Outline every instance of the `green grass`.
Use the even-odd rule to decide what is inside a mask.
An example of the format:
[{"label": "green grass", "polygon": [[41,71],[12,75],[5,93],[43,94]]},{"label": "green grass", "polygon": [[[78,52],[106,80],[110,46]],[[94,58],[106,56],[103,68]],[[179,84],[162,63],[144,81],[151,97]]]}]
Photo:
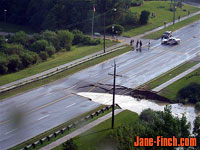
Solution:
[{"label": "green grass", "polygon": [[154,32],[143,37],[143,38],[150,39],[156,39],[160,38],[165,31],[174,31],[179,29],[187,25],[191,24],[191,23],[196,21],[199,20],[200,20],[200,13],[199,15],[195,15],[195,16],[189,18],[177,23],[174,25],[169,26],[156,32]]},{"label": "green grass", "polygon": [[[0,76],[0,85],[3,85],[20,79],[28,77],[47,70],[58,66],[63,64],[68,63],[75,60],[91,54],[99,51],[103,49],[103,44],[100,44],[96,46],[73,46],[71,51],[69,52],[60,52],[56,54],[52,57],[47,60],[47,61],[36,64],[25,69],[14,73],[3,75]],[[114,45],[118,42],[107,40],[106,42],[106,46],[109,47]]]},{"label": "green grass", "polygon": [[9,98],[7,97],[13,96],[18,94],[38,87],[49,83],[65,77],[73,74],[79,71],[95,65],[102,62],[117,56],[127,52],[131,50],[131,47],[127,46],[126,48],[118,50],[114,52],[98,58],[87,62],[80,65],[67,70],[50,77],[42,80],[37,81],[33,83],[28,84],[9,91],[3,92],[5,93],[0,93],[0,100],[4,99],[5,98]]},{"label": "green grass", "polygon": [[34,31],[28,27],[26,26],[19,25],[8,23],[0,22],[0,32],[13,32],[14,33],[19,31],[23,31],[29,34],[35,33],[34,32]]},{"label": "green grass", "polygon": [[[22,143],[10,149],[15,150],[17,150],[23,148],[28,145],[33,143],[49,135],[54,133],[59,130],[60,130],[65,127],[66,127],[71,124],[97,111],[105,107],[105,105],[103,105],[93,110],[83,114],[77,117],[62,124],[41,134]],[[41,144],[40,146],[40,144],[35,148],[38,149],[47,145],[54,141],[55,141],[60,138],[66,135],[83,126],[103,116],[104,115],[109,114],[107,113],[111,112],[111,108],[109,111],[104,111],[106,112],[102,113],[98,116],[96,116],[91,119],[88,119],[90,120],[84,122],[68,131],[66,131],[62,134],[59,134],[56,138],[54,137],[49,141],[45,141],[42,146]],[[32,147],[31,149],[33,149]]]},{"label": "green grass", "polygon": [[[172,22],[173,18],[173,13],[174,12],[170,11],[170,2],[168,1],[145,1],[143,6],[138,7],[134,7],[130,8],[132,12],[137,12],[140,14],[141,11],[146,10],[151,12],[151,14],[154,13],[156,13],[156,17],[154,18],[151,17],[151,15],[150,15],[150,19],[148,24],[147,25],[139,26],[133,26],[125,27],[126,31],[121,35],[131,37],[143,33],[156,28],[163,25],[164,21],[168,22],[166,23]],[[187,12],[189,10],[191,14],[200,10],[200,8],[195,7],[188,5],[184,5],[181,10],[180,8],[177,8],[176,13],[176,18],[177,20],[178,16],[182,17],[188,15],[188,12]],[[187,11],[182,11],[184,10],[182,9],[186,9]]]},{"label": "green grass", "polygon": [[[75,136],[74,141],[77,145],[78,146],[78,150],[93,150],[105,139],[103,138],[107,138],[111,132],[112,131],[114,131],[111,128],[111,119],[109,119],[96,126],[84,133],[79,136],[76,137]],[[138,121],[138,116],[136,113],[126,110],[122,112],[115,116],[115,128],[116,128],[122,125],[134,123],[134,122]],[[62,150],[62,145],[59,146],[53,149],[54,150]]]},{"label": "green grass", "polygon": [[169,71],[154,79],[149,82],[144,84],[145,85],[140,86],[140,88],[142,88],[146,90],[150,90],[157,87],[158,86],[164,83],[178,75],[192,67],[198,63],[200,62],[196,62],[190,61],[188,62],[187,62],[176,67]]},{"label": "green grass", "polygon": [[[187,75],[181,79],[177,81],[165,88],[160,92],[161,95],[166,97],[173,101],[174,103],[176,99],[176,96],[179,90],[180,90],[184,87],[190,84],[190,83],[194,83],[192,82],[200,84],[200,76],[198,75],[195,75],[197,72],[199,74],[200,73],[200,69],[198,69],[193,72]],[[192,75],[194,75],[196,76],[194,76],[190,78],[186,78]]]}]

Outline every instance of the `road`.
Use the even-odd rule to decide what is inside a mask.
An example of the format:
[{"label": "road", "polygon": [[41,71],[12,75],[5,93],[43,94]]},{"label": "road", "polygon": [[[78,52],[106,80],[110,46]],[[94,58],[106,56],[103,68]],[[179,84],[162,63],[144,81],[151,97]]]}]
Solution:
[{"label": "road", "polygon": [[[112,84],[113,80],[111,75],[113,71],[113,62],[116,61],[117,65],[117,73],[118,75],[116,84],[119,85],[134,88],[156,77],[182,63],[195,57],[200,51],[200,21],[183,28],[173,33],[174,36],[181,39],[181,44],[170,46],[160,44],[160,40],[151,41],[151,45],[150,50],[146,47],[142,49],[142,52],[131,51],[115,58],[79,72],[73,75],[36,89],[5,100],[0,103],[0,149],[3,150],[13,146],[23,141],[43,132],[60,124],[72,118],[99,106],[99,104],[91,101],[83,97],[78,96],[74,93],[83,92],[89,92],[93,91],[100,92],[102,90],[98,88],[98,84]],[[17,112],[22,115],[21,120],[16,130],[16,125],[13,126],[13,121],[11,121],[12,115],[16,116]],[[19,113],[19,110],[23,110],[23,113]]]}]

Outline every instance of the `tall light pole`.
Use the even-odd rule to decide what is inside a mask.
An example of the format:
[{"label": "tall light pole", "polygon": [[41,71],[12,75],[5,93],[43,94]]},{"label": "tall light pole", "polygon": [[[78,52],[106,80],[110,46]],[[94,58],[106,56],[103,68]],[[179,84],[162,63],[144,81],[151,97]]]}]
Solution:
[{"label": "tall light pole", "polygon": [[8,10],[4,9],[4,21],[6,24],[6,15],[7,11]]},{"label": "tall light pole", "polygon": [[106,34],[105,27],[105,11],[104,13],[104,54],[106,52],[105,49],[106,49],[105,42],[105,32]]},{"label": "tall light pole", "polygon": [[94,16],[96,9],[95,10],[95,5],[93,5],[93,10],[92,23],[92,37],[93,39],[94,31]]},{"label": "tall light pole", "polygon": [[175,0],[174,1],[173,14],[173,26],[175,23],[175,10],[176,12]]}]

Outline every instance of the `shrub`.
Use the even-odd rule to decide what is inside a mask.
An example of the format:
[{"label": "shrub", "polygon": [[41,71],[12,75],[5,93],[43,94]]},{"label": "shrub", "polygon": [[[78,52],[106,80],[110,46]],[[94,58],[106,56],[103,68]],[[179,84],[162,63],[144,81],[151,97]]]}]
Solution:
[{"label": "shrub", "polygon": [[7,64],[8,66],[8,60],[4,57],[0,56],[0,74],[4,74],[7,73],[8,69]]},{"label": "shrub", "polygon": [[143,25],[148,23],[150,12],[145,10],[141,12],[140,19],[140,23]]},{"label": "shrub", "polygon": [[10,55],[15,54],[19,55],[24,49],[24,47],[20,44],[13,44],[15,43],[11,44],[7,43],[4,45],[3,51],[5,54]]},{"label": "shrub", "polygon": [[74,35],[72,33],[67,30],[59,30],[57,34],[58,34],[58,37],[60,45],[61,48],[65,48],[69,49],[69,48],[71,45],[74,38]]},{"label": "shrub", "polygon": [[139,6],[143,5],[144,1],[145,0],[132,0],[131,5],[132,6]]},{"label": "shrub", "polygon": [[84,37],[83,33],[79,30],[76,29],[71,32],[74,34],[74,38],[72,42],[73,45],[75,45],[79,44],[83,42]]},{"label": "shrub", "polygon": [[[116,33],[120,35],[121,34],[124,32],[124,27],[118,24],[112,24],[114,25],[110,25],[106,27],[106,32],[110,34],[116,34]],[[114,26],[114,30],[113,31],[112,26]]]},{"label": "shrub", "polygon": [[197,102],[195,106],[195,109],[198,111],[200,111],[200,102]]},{"label": "shrub", "polygon": [[185,102],[189,101],[187,102],[195,103],[199,102],[200,98],[200,85],[196,83],[192,83],[187,86],[181,89],[177,94],[177,99],[181,102],[186,101],[184,100],[188,100]]},{"label": "shrub", "polygon": [[78,150],[78,148],[76,144],[74,143],[72,139],[69,140],[64,143],[63,144],[63,150]]},{"label": "shrub", "polygon": [[55,52],[56,51],[53,45],[49,45],[51,46],[47,46],[46,49],[47,52],[49,56],[52,56]]},{"label": "shrub", "polygon": [[48,53],[45,51],[40,51],[39,55],[42,60],[47,60],[48,57]]},{"label": "shrub", "polygon": [[12,56],[8,56],[8,69],[10,72],[17,71],[19,70],[22,65],[22,63],[19,56],[17,55],[10,55]]},{"label": "shrub", "polygon": [[91,39],[91,37],[86,35],[85,35],[83,39],[83,40],[82,44],[85,45],[97,45],[101,43],[100,39]]},{"label": "shrub", "polygon": [[39,40],[35,41],[31,46],[31,49],[36,52],[39,53],[41,52],[39,51],[45,51],[47,46],[48,46],[48,42],[45,40]]},{"label": "shrub", "polygon": [[23,31],[18,31],[20,32],[17,32],[9,38],[9,42],[14,43],[23,44],[21,45],[26,45],[26,40],[27,42],[28,38],[27,34]]},{"label": "shrub", "polygon": [[28,67],[30,65],[34,64],[38,61],[38,57],[37,53],[26,50],[26,51],[23,52],[20,56],[20,58],[22,62],[23,66]]}]

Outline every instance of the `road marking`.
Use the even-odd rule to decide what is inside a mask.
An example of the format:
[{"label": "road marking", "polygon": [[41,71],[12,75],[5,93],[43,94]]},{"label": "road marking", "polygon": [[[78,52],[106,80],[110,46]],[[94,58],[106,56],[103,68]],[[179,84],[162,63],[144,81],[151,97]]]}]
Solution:
[{"label": "road marking", "polygon": [[67,106],[64,108],[68,108],[76,104],[77,103],[73,103],[73,104]]},{"label": "road marking", "polygon": [[75,85],[69,88],[67,89],[71,89],[77,86],[78,85]]},{"label": "road marking", "polygon": [[6,135],[13,132],[17,130],[17,129],[18,128],[14,129],[5,133],[5,135]]},{"label": "road marking", "polygon": [[27,104],[28,103],[23,103],[15,106],[18,107],[16,108],[23,106]]},{"label": "road marking", "polygon": [[47,115],[42,117],[38,119],[38,121],[46,118],[50,115],[49,114]]}]

